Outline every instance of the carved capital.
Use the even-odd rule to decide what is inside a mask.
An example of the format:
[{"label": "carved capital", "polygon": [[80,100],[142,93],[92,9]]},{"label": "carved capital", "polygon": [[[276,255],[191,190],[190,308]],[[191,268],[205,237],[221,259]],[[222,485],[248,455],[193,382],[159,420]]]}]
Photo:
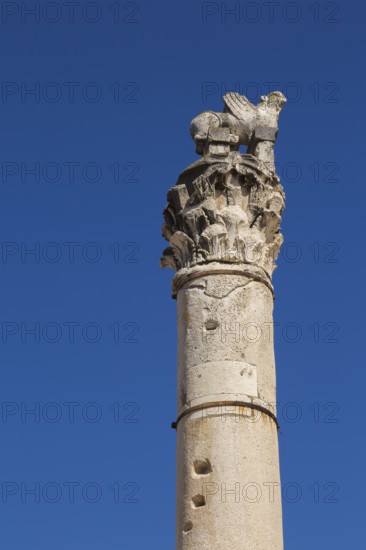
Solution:
[{"label": "carved capital", "polygon": [[197,266],[202,266],[203,272],[208,264],[222,264],[248,272],[252,270],[253,276],[266,278],[269,283],[283,238],[280,232],[281,215],[285,204],[285,195],[273,168],[273,153],[267,163],[269,147],[272,152],[277,133],[272,117],[265,126],[263,116],[260,125],[254,125],[248,144],[249,155],[236,152],[239,132],[235,130],[234,125],[228,128],[229,118],[222,127],[215,124],[208,127],[205,135],[202,131],[195,140],[199,143],[204,156],[189,167],[181,174],[177,182],[168,192],[168,203],[164,211],[163,235],[170,245],[164,252],[161,262],[162,267],[168,266],[182,273],[197,272]]},{"label": "carved capital", "polygon": [[237,263],[259,266],[270,276],[274,270],[276,258],[282,242],[280,231],[281,214],[284,207],[284,192],[273,173],[269,171],[254,157],[231,152],[221,163],[216,159],[210,163],[207,159],[198,161],[183,173],[177,183],[168,193],[168,203],[164,212],[163,236],[169,241],[170,247],[165,250],[162,260],[162,265],[178,270],[210,262]]}]

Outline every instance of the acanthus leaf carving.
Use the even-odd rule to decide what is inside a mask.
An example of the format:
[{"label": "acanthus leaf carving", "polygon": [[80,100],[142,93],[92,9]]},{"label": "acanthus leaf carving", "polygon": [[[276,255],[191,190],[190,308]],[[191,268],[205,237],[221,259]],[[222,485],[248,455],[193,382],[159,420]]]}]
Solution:
[{"label": "acanthus leaf carving", "polygon": [[[193,136],[203,157],[185,170],[180,176],[177,183],[168,191],[168,203],[164,212],[163,236],[169,241],[169,247],[164,252],[161,265],[171,267],[177,271],[212,262],[251,265],[263,270],[271,277],[282,241],[280,230],[281,215],[284,207],[285,195],[274,170],[273,157],[273,147],[277,132],[277,119],[285,99],[281,94],[273,93],[268,101],[264,98],[258,107],[248,106],[246,98],[237,104],[237,95],[226,96],[226,109],[229,102],[233,109],[231,117],[238,117],[236,122],[228,118],[225,112],[222,117],[215,117],[209,112],[199,116],[192,122]],[[247,143],[251,154],[241,154],[238,150],[238,143]],[[250,115],[250,123],[246,124],[245,117]],[[233,135],[236,131],[238,135],[237,141]]]}]

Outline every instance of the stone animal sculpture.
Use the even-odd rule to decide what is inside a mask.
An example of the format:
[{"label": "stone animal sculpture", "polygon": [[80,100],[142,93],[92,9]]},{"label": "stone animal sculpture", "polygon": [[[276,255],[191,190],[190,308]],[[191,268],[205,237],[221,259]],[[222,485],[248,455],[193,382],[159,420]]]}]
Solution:
[{"label": "stone animal sculpture", "polygon": [[[190,130],[196,145],[196,152],[201,155],[208,154],[208,144],[213,141],[221,141],[223,137],[213,137],[220,135],[219,129],[226,129],[226,136],[223,141],[227,143],[231,151],[238,150],[241,144],[248,147],[247,153],[252,155],[265,162],[272,168],[274,163],[273,148],[278,133],[278,119],[283,106],[287,102],[282,92],[273,92],[266,96],[262,96],[258,106],[253,105],[246,97],[234,92],[230,92],[224,96],[224,113],[218,113],[211,111],[204,112],[192,120]],[[221,136],[225,134],[221,132]]]}]

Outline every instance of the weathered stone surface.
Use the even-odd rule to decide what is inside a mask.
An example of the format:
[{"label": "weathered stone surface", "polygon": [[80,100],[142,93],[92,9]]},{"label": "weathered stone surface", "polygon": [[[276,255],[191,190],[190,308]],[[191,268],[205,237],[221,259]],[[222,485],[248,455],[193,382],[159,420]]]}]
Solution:
[{"label": "weathered stone surface", "polygon": [[[281,500],[276,417],[276,384],[273,342],[273,292],[271,277],[282,240],[280,225],[285,196],[273,168],[273,147],[277,132],[277,119],[285,99],[277,92],[263,99],[257,107],[235,93],[225,96],[225,113],[204,113],[193,120],[191,129],[197,148],[204,156],[184,171],[169,192],[163,233],[170,246],[164,253],[162,264],[177,270],[173,283],[173,296],[177,298],[178,344],[177,442],[177,550],[283,550]],[[248,154],[240,154],[237,149],[241,143],[248,146]]]},{"label": "weathered stone surface", "polygon": [[[273,299],[270,289],[251,278],[235,275],[212,274],[189,282],[178,292],[177,301],[178,325],[178,416],[194,407],[203,406],[183,417],[177,428],[177,550],[282,550],[281,497],[276,423],[260,409],[251,409],[235,403],[252,403],[276,413],[276,394],[272,315]],[[207,460],[210,464],[210,473],[202,475],[195,474],[194,463]],[[201,506],[195,506],[193,499],[201,497]],[[192,525],[188,533],[184,527]]]},{"label": "weathered stone surface", "polygon": [[[286,100],[281,92],[274,92],[266,96],[262,96],[260,102],[256,107],[247,98],[236,93],[229,93],[224,96],[225,113],[216,113],[208,110],[194,118],[191,124],[191,134],[196,144],[196,151],[200,154],[214,153],[215,147],[211,142],[216,141],[212,137],[213,132],[218,128],[226,129],[227,134],[225,141],[230,150],[238,150],[240,145],[246,145],[250,147],[250,152],[274,169],[273,145],[276,139],[278,126],[278,117]],[[263,148],[255,149],[258,141],[264,142],[268,145]]]},{"label": "weathered stone surface", "polygon": [[282,187],[274,173],[268,170],[265,165],[252,156],[231,152],[222,160],[204,159],[194,164],[183,173],[177,183],[168,194],[168,204],[164,212],[165,222],[162,233],[171,245],[164,253],[161,265],[171,267],[176,270],[210,262],[241,263],[261,267],[270,278],[275,267],[275,263],[282,240],[280,229],[281,214],[284,207],[285,196]]}]

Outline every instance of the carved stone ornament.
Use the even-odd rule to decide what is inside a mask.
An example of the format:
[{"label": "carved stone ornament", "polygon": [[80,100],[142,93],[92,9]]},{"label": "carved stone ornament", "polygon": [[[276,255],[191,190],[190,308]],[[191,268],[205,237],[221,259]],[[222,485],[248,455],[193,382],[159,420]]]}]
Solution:
[{"label": "carved stone ornament", "polygon": [[[179,272],[214,263],[231,269],[235,266],[256,271],[269,280],[275,267],[275,262],[283,239],[280,230],[281,215],[285,202],[285,196],[274,169],[273,149],[277,133],[277,122],[280,111],[286,100],[281,93],[276,92],[262,98],[258,106],[252,105],[245,97],[231,93],[224,97],[225,113],[206,112],[195,118],[191,125],[191,133],[196,145],[196,151],[204,156],[187,168],[180,176],[177,182],[168,192],[168,203],[164,211],[163,235],[169,242],[169,247],[164,252],[161,262],[162,267],[168,266]],[[248,145],[247,154],[241,154],[238,150],[240,145]]]}]

